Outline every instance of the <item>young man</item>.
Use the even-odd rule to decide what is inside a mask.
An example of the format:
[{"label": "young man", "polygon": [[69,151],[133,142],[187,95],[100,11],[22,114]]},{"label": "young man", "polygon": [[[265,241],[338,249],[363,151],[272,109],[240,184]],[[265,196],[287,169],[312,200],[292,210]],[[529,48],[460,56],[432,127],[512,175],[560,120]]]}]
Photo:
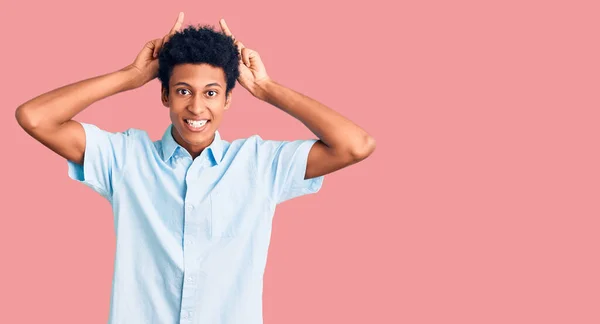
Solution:
[{"label": "young man", "polygon": [[[181,12],[174,27],[165,37],[148,42],[132,64],[118,71],[69,85],[39,96],[20,106],[16,112],[17,121],[32,137],[68,160],[68,176],[87,185],[105,197],[112,204],[117,241],[109,323],[246,323],[262,323],[262,288],[273,215],[277,204],[296,197],[319,191],[325,175],[365,159],[375,148],[374,140],[357,125],[316,101],[278,84],[269,77],[258,53],[248,48],[234,38],[224,21],[220,21],[222,33],[207,27],[181,29],[184,16]],[[72,119],[89,105],[108,96],[140,87],[157,77],[162,84],[162,104],[169,109],[171,122],[160,141],[152,141],[144,131],[133,128],[121,133],[110,133],[90,124],[80,123]],[[255,97],[270,103],[304,123],[320,140],[270,141],[257,136],[228,142],[221,139],[218,129],[225,111],[229,108],[236,80]]]}]

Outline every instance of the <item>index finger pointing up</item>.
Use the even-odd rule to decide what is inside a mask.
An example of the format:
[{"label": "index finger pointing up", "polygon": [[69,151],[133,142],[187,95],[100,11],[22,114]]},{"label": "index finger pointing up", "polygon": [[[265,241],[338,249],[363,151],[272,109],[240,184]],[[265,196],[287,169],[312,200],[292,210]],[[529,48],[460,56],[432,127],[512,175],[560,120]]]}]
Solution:
[{"label": "index finger pointing up", "polygon": [[223,18],[219,21],[222,31],[228,36],[233,37],[233,36],[226,23],[224,19]]},{"label": "index finger pointing up", "polygon": [[170,32],[170,34],[173,34],[181,29],[183,23],[184,17],[184,13],[182,12],[180,12],[174,26],[173,27]]}]

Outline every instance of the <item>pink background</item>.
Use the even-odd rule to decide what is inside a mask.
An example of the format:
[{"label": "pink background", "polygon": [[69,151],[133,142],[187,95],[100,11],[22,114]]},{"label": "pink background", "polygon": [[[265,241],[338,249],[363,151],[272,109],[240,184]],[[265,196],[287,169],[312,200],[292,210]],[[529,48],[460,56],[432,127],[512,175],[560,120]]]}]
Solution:
[{"label": "pink background", "polygon": [[[292,3],[281,1],[164,1],[40,2],[24,1],[4,2],[1,9],[3,105],[0,118],[2,145],[2,202],[0,231],[2,323],[106,323],[115,249],[110,206],[101,196],[68,178],[66,162],[28,136],[15,122],[14,109],[30,98],[63,85],[117,70],[132,62],[146,41],[165,35],[180,11],[186,12],[185,24],[216,23],[223,16],[239,39],[260,53],[273,79],[325,103],[360,124],[377,139],[377,150],[369,159],[327,177],[321,192],[282,204],[276,214],[264,287],[264,323],[600,323],[599,200],[599,32],[598,7],[595,1],[415,1],[391,5],[392,1],[342,2],[305,0]],[[139,127],[158,140],[168,123],[168,111],[160,103],[158,80],[143,87],[94,104],[77,118],[111,131]],[[249,95],[238,85],[221,131],[227,140],[258,133],[265,138],[286,139],[313,137],[299,122]]]}]

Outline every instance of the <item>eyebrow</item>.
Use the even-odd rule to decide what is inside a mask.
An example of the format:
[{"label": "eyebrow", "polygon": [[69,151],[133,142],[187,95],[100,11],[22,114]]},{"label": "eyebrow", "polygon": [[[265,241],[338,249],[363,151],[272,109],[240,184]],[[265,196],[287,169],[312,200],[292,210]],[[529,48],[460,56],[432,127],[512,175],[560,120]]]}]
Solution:
[{"label": "eyebrow", "polygon": [[[217,86],[222,88],[222,87],[219,83],[213,82],[214,83],[210,83],[206,85],[204,86],[206,87]],[[178,82],[173,86],[182,85],[187,86],[193,88],[191,85],[185,82]]]}]

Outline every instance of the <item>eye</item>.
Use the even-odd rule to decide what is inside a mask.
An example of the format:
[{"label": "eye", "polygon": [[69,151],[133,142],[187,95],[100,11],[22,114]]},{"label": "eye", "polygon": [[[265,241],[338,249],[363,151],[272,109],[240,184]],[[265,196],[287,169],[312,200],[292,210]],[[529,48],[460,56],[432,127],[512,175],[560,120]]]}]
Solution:
[{"label": "eye", "polygon": [[213,90],[208,90],[210,91],[207,91],[208,96],[210,97],[214,97],[218,94],[217,92]]},{"label": "eye", "polygon": [[181,94],[181,91],[186,91],[190,92],[186,89],[177,89],[177,93],[180,94]]}]

